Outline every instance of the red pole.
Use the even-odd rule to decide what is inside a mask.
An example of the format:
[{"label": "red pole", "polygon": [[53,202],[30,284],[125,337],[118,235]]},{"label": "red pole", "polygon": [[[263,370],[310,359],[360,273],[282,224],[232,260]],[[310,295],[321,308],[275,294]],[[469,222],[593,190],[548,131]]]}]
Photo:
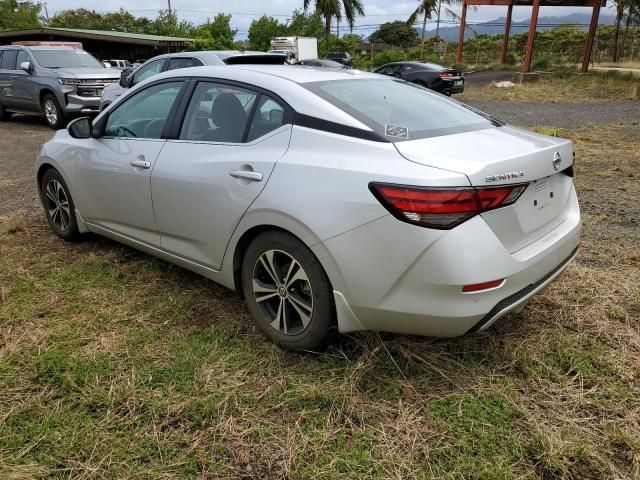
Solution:
[{"label": "red pole", "polygon": [[540,0],[534,0],[527,43],[525,55],[525,59],[523,67],[523,72],[526,73],[530,72],[532,58],[533,56],[534,43],[538,17],[539,12]]},{"label": "red pole", "polygon": [[583,59],[582,68],[582,73],[587,73],[592,53],[593,45],[595,37],[598,21],[601,4],[600,5],[600,0],[594,0],[593,10],[591,20],[590,26],[586,42],[585,51]]},{"label": "red pole", "polygon": [[461,16],[461,21],[457,48],[456,59],[456,63],[460,64],[462,61],[462,57],[464,37],[466,17],[467,8],[467,4],[465,0],[463,4]]},{"label": "red pole", "polygon": [[502,64],[506,63],[506,58],[509,39],[510,33],[513,4],[508,5],[508,9],[505,26],[505,30],[502,43],[500,63]]}]

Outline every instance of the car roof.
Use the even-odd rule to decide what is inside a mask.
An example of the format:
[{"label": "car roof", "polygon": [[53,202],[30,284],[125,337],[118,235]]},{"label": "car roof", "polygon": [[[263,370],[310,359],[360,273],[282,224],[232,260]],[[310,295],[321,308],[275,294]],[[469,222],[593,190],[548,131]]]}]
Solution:
[{"label": "car roof", "polygon": [[380,68],[385,66],[396,65],[407,65],[421,67],[432,70],[445,70],[448,68],[441,65],[436,64],[427,62],[409,61],[400,61],[398,62],[391,62],[381,66]]},{"label": "car roof", "polygon": [[165,58],[191,58],[195,57],[207,62],[219,63],[215,60],[225,60],[225,59],[238,56],[281,56],[281,55],[272,53],[256,51],[224,50],[218,51],[193,51],[173,53],[164,54],[153,57],[146,61],[155,60]]},{"label": "car roof", "polygon": [[47,50],[49,51],[54,50],[75,51],[80,50],[74,47],[62,46],[47,46],[25,45],[6,45],[4,46],[0,46],[0,49],[18,49],[41,50]]}]

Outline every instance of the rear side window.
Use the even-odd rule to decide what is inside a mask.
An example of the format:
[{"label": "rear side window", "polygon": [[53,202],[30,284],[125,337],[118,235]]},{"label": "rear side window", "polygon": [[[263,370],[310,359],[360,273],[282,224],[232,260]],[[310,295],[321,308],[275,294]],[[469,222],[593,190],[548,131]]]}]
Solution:
[{"label": "rear side window", "polygon": [[17,50],[5,50],[0,63],[0,69],[9,70],[15,70],[16,66]]},{"label": "rear side window", "polygon": [[253,91],[234,86],[208,82],[200,82],[195,89],[191,101],[187,110],[179,138],[184,140],[218,142],[225,143],[242,143],[247,124],[255,101],[257,97],[257,93]]},{"label": "rear side window", "polygon": [[247,139],[248,143],[261,137],[283,125],[285,113],[283,106],[267,95],[262,95],[257,109],[252,120]]},{"label": "rear side window", "polygon": [[443,96],[400,80],[374,79],[342,80],[302,84],[308,89],[365,124],[377,133],[392,142],[431,137],[489,128],[495,125],[491,120]]},{"label": "rear side window", "polygon": [[167,70],[170,70],[186,68],[198,66],[202,66],[204,64],[200,60],[193,58],[174,58],[169,61]]}]

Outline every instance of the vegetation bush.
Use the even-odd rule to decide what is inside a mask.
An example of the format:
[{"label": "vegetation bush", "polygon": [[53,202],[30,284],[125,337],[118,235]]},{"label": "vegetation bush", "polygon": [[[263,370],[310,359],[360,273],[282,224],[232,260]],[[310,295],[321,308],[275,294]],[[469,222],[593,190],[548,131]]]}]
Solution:
[{"label": "vegetation bush", "polygon": [[387,63],[407,60],[407,55],[404,50],[386,50],[382,52],[375,55],[371,66],[379,66]]}]

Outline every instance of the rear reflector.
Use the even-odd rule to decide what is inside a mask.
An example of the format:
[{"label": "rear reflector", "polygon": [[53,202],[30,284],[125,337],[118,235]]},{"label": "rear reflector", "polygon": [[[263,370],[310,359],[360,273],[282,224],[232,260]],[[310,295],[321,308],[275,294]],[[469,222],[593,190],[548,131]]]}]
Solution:
[{"label": "rear reflector", "polygon": [[450,229],[483,212],[513,204],[526,188],[527,184],[486,188],[463,187],[459,188],[437,188],[406,186],[371,182],[369,186],[370,190],[387,210],[397,218],[403,221],[425,227],[437,229]]},{"label": "rear reflector", "polygon": [[496,280],[475,284],[467,285],[463,286],[462,290],[464,293],[468,293],[491,289],[501,286],[504,283],[505,279]]}]

